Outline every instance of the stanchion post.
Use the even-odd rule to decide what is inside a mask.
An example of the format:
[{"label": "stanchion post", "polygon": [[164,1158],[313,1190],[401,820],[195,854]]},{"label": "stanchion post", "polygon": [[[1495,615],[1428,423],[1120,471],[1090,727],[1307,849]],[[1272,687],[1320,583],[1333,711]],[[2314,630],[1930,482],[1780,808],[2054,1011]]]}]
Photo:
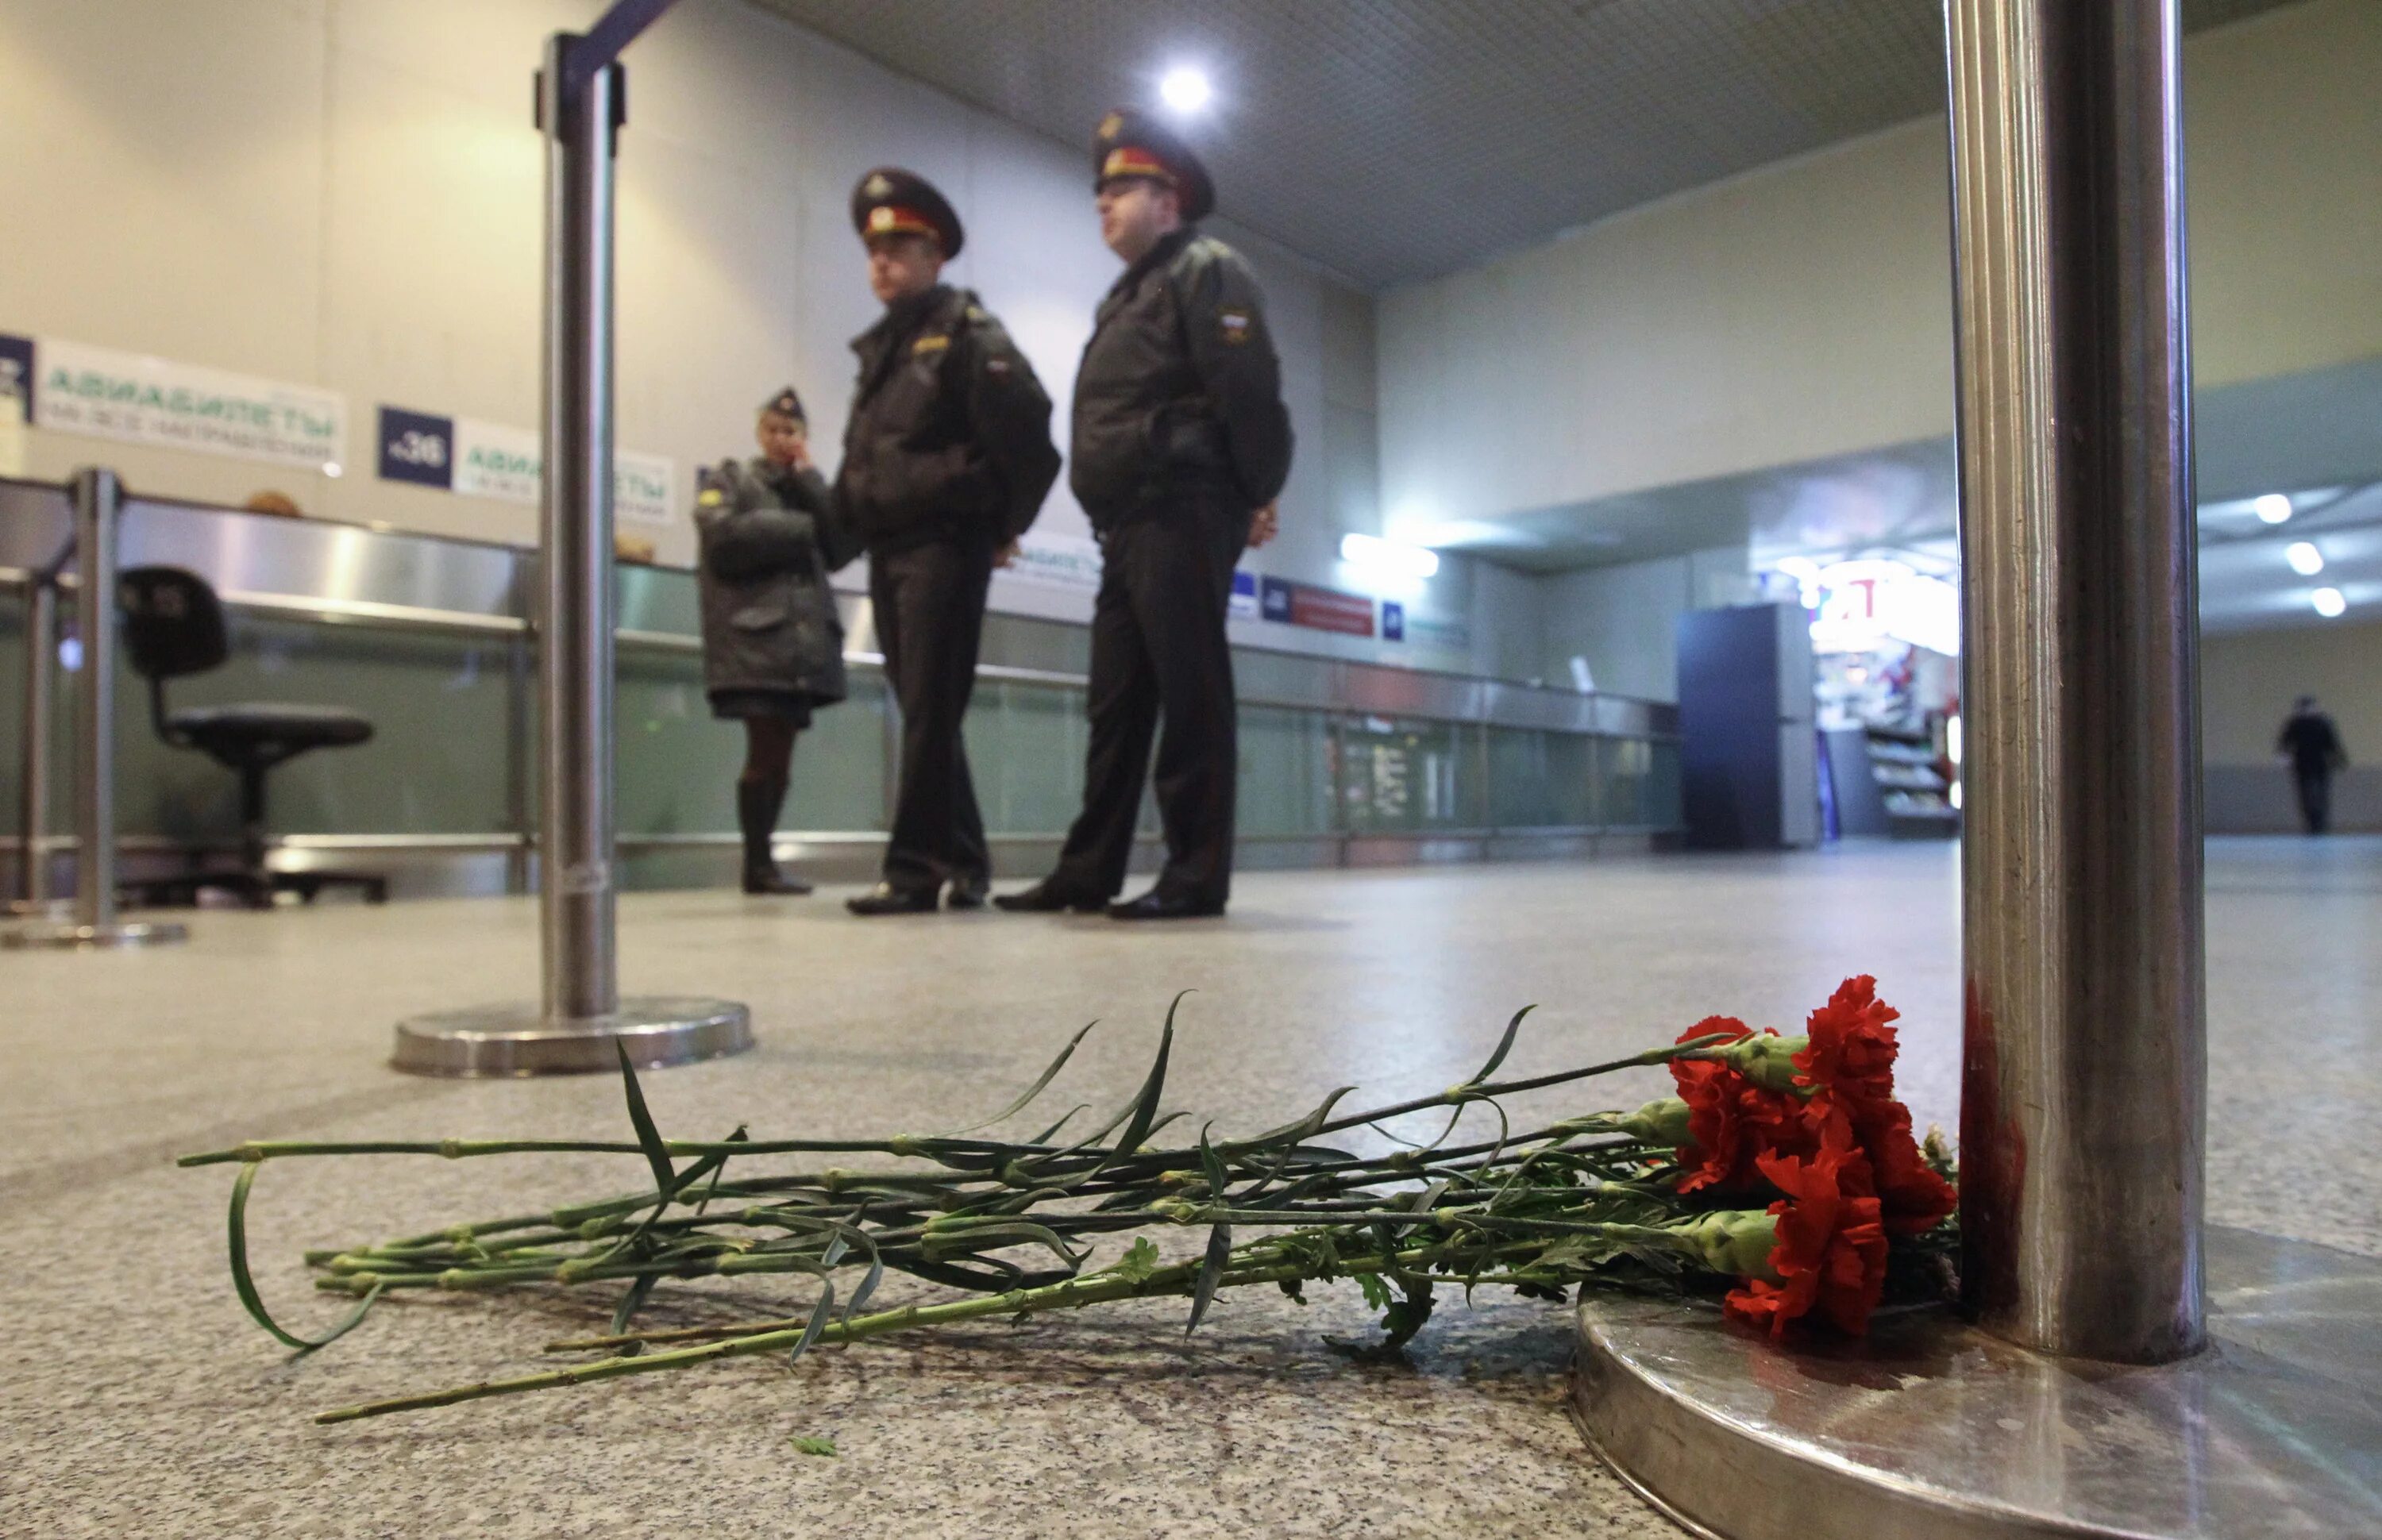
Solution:
[{"label": "stanchion post", "polygon": [[544,1013],[557,1019],[600,1018],[617,1009],[613,727],[613,216],[615,141],[624,70],[615,62],[596,69],[572,92],[568,53],[575,38],[551,39],[540,78],[540,116],[546,135],[546,285],[539,646],[541,917]]},{"label": "stanchion post", "polygon": [[121,484],[114,471],[84,467],[73,478],[78,649],[75,818],[77,843],[77,882],[73,916],[67,921],[35,923],[6,935],[6,944],[18,947],[117,947],[178,942],[187,936],[183,925],[160,923],[119,923],[117,918],[115,799],[115,617]]},{"label": "stanchion post", "polygon": [[541,565],[535,630],[540,712],[537,743],[542,992],[538,1003],[437,1013],[399,1023],[393,1064],[407,1072],[472,1077],[610,1070],[622,1046],[640,1068],[737,1053],[751,1045],[749,1013],[742,1004],[699,997],[620,997],[617,982],[614,793],[613,408],[614,157],[626,79],[616,52],[667,6],[668,0],[623,0],[585,37],[564,32],[549,40],[538,82],[538,122],[546,141]]},{"label": "stanchion post", "polygon": [[2179,92],[2180,26],[2176,0],[1949,0],[1947,20],[1951,89],[1965,721],[1969,738],[1962,871],[1966,1008],[1962,1125],[1963,1293],[1983,1326],[2016,1343],[2057,1354],[2149,1363],[2193,1353],[2204,1341],[2202,1199],[2205,1093],[2196,559]]},{"label": "stanchion post", "polygon": [[1961,1289],[1973,1324],[1947,1311],[1880,1312],[1859,1348],[1785,1347],[1660,1301],[1586,1301],[1575,1394],[1588,1436],[1627,1480],[1695,1526],[1737,1540],[2234,1535],[2269,1531],[2281,1510],[2309,1534],[2382,1535],[2382,1265],[2325,1248],[2202,1224],[2204,1037],[2195,573],[2177,0],[1948,0],[1967,756],[1962,885],[1966,1000],[1960,1157]]},{"label": "stanchion post", "polygon": [[57,642],[55,582],[50,573],[41,572],[28,580],[25,593],[26,654],[23,684],[24,719],[20,742],[19,873],[19,908],[27,913],[45,912],[51,899],[49,862],[45,845],[49,825],[52,695],[51,684]]}]

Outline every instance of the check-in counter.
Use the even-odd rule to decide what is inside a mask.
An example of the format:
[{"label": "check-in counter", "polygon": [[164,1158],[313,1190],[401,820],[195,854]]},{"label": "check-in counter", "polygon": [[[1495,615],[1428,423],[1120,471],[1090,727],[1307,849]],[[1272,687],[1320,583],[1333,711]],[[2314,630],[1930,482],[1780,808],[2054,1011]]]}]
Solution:
[{"label": "check-in counter", "polygon": [[[122,513],[121,563],[184,566],[217,588],[233,619],[230,662],[168,687],[176,706],[257,700],[345,705],[371,716],[377,731],[365,747],[301,756],[274,774],[274,864],[387,870],[399,893],[519,891],[534,880],[535,552],[496,544],[195,505],[133,493]],[[1248,866],[1305,866],[1572,854],[1645,846],[1679,824],[1676,713],[1669,705],[1239,646],[1241,861]],[[629,886],[670,886],[730,881],[736,846],[732,784],[743,752],[738,726],[712,718],[703,690],[694,574],[680,568],[619,567],[617,791],[620,849]],[[1038,874],[1051,861],[1082,792],[1087,627],[997,614],[989,617],[967,738],[976,783],[1001,874]],[[816,875],[873,875],[892,794],[894,723],[864,597],[845,595],[852,698],[821,713],[798,742],[781,849]],[[154,873],[232,849],[238,830],[233,779],[203,756],[166,747],[152,731],[147,684],[126,668],[117,690],[118,833],[128,874]],[[53,484],[0,481],[0,722],[23,725],[27,575],[52,560],[71,530],[67,494]],[[72,785],[72,691],[52,690],[52,786]],[[18,754],[0,755],[0,819],[13,831],[23,784]],[[61,805],[49,819],[54,856],[71,849]],[[13,869],[20,840],[0,845]]]}]

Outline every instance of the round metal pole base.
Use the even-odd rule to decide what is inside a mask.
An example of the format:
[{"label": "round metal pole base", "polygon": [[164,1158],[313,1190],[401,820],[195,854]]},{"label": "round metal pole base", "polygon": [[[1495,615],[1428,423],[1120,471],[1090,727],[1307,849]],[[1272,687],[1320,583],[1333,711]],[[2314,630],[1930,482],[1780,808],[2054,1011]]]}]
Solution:
[{"label": "round metal pole base", "polygon": [[69,919],[33,923],[0,933],[0,947],[14,949],[81,949],[123,948],[181,943],[189,938],[186,925],[169,922],[126,922],[99,925],[85,925]]},{"label": "round metal pole base", "polygon": [[1706,1309],[1646,1300],[1595,1300],[1582,1306],[1574,1405],[1591,1446],[1627,1483],[1696,1534],[1735,1540],[1981,1540],[1987,1536],[2382,1535],[2382,1264],[2321,1247],[2215,1227],[2206,1232],[2212,1350],[2186,1362],[2150,1368],[2054,1358],[2021,1350],[1935,1309],[1877,1317],[1866,1341],[1780,1348]]},{"label": "round metal pole base", "polygon": [[506,1005],[429,1014],[399,1024],[392,1067],[410,1073],[462,1078],[496,1078],[615,1071],[620,1064],[614,1044],[625,1045],[631,1063],[640,1069],[671,1066],[738,1053],[752,1047],[749,1011],[743,1004],[698,997],[650,996],[623,998],[617,1013],[596,1018],[547,1019],[535,1005]]}]

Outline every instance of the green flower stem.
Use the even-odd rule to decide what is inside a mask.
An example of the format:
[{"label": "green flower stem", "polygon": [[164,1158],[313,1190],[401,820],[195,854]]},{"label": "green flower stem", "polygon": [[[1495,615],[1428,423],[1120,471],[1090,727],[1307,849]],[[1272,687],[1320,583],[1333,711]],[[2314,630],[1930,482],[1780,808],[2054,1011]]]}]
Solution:
[{"label": "green flower stem", "polygon": [[[899,1331],[1000,1315],[1007,1316],[1077,1308],[1136,1298],[1189,1294],[1195,1287],[1201,1265],[1193,1263],[1158,1268],[1140,1279],[1107,1273],[1034,1289],[928,1305],[911,1305],[826,1326],[815,1339],[820,1344],[857,1341]],[[613,1358],[559,1371],[455,1387],[325,1412],[314,1419],[319,1424],[333,1424],[635,1375],[676,1370],[727,1358],[792,1350],[808,1327],[788,1327],[669,1351]],[[1483,1248],[1441,1244],[1386,1255],[1341,1258],[1334,1275],[1422,1272],[1443,1261],[1481,1257],[1529,1247],[1526,1244]],[[1316,1278],[1312,1266],[1295,1263],[1229,1270],[1217,1281],[1219,1289]]]}]

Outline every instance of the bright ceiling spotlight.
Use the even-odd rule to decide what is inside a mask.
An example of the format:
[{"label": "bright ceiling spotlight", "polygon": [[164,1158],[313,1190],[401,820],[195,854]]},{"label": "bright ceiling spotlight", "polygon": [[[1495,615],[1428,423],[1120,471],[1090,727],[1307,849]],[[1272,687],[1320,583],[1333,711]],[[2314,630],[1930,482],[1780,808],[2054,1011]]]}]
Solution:
[{"label": "bright ceiling spotlight", "polygon": [[2292,501],[2287,495],[2268,494],[2257,497],[2253,504],[2253,511],[2262,522],[2271,525],[2278,525],[2290,520],[2294,511]]},{"label": "bright ceiling spotlight", "polygon": [[2337,618],[2343,615],[2347,607],[2344,595],[2337,587],[2325,587],[2314,590],[2311,596],[2312,606],[2324,618]]},{"label": "bright ceiling spotlight", "polygon": [[1211,99],[1212,90],[1208,77],[1197,67],[1184,66],[1169,69],[1160,79],[1160,96],[1168,107],[1180,114],[1195,113],[1205,107]]},{"label": "bright ceiling spotlight", "polygon": [[1377,572],[1412,578],[1430,578],[1440,569],[1439,555],[1428,548],[1355,532],[1343,535],[1340,547],[1341,557],[1353,566]]},{"label": "bright ceiling spotlight", "polygon": [[2324,558],[2317,547],[2310,542],[2302,541],[2291,544],[2285,552],[2287,561],[2293,571],[2302,577],[2313,577],[2321,572],[2325,566]]}]

